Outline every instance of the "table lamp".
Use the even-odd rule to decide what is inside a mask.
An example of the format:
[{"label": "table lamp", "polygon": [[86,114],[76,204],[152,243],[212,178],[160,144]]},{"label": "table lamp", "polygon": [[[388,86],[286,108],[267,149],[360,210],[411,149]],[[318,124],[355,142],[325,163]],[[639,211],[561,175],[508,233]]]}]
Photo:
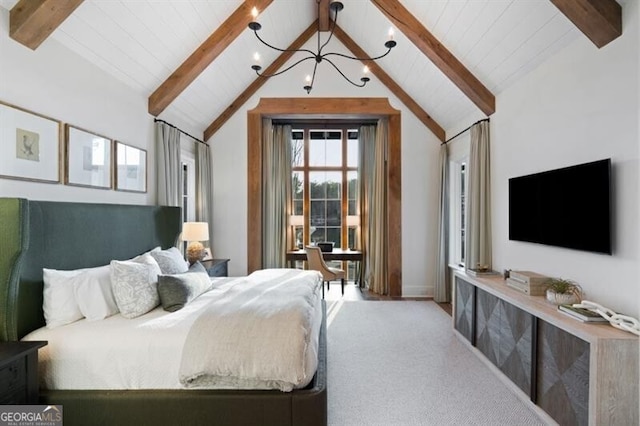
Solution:
[{"label": "table lamp", "polygon": [[192,264],[203,259],[205,256],[205,249],[201,241],[205,241],[209,240],[209,232],[208,223],[204,222],[185,222],[183,225],[182,237],[183,241],[189,242],[187,250],[187,259],[191,265]]},{"label": "table lamp", "polygon": [[360,216],[356,215],[348,215],[346,218],[346,226],[349,228],[355,228],[354,242],[354,246],[353,248],[357,249],[358,241],[358,234],[357,229],[360,225]]},{"label": "table lamp", "polygon": [[289,218],[289,224],[292,228],[293,229],[292,238],[293,249],[299,249],[296,245],[296,233],[297,227],[304,226],[304,216],[302,215],[290,215]]}]

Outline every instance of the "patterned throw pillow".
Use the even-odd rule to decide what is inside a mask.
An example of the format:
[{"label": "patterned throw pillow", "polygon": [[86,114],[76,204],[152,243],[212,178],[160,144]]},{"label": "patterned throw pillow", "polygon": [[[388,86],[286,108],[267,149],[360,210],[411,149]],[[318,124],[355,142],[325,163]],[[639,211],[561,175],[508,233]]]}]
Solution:
[{"label": "patterned throw pillow", "polygon": [[161,272],[160,268],[154,258],[149,254],[145,254],[135,260],[129,261],[111,261],[111,277],[113,293],[119,310],[124,317],[129,318],[134,318],[144,314],[150,311],[159,305],[159,298],[157,288],[157,284],[158,276]]},{"label": "patterned throw pillow", "polygon": [[150,253],[157,262],[163,274],[176,274],[186,272],[188,269],[188,265],[179,250],[174,247],[172,247],[166,250],[152,251]]}]

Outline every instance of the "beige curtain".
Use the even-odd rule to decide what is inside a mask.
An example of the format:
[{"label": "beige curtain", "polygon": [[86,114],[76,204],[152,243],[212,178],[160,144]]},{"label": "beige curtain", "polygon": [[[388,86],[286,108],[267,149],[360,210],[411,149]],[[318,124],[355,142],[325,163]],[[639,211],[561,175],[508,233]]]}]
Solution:
[{"label": "beige curtain", "polygon": [[370,189],[372,185],[372,181],[374,161],[375,125],[368,125],[359,127],[359,154],[358,163],[359,185],[358,191],[360,222],[360,231],[359,235],[360,241],[358,245],[363,253],[363,258],[360,266],[361,270],[361,276],[363,281],[360,285],[369,288],[368,281],[370,264],[369,257],[370,259],[369,222],[369,208],[371,197]]},{"label": "beige curtain", "polygon": [[179,130],[174,127],[162,122],[156,122],[155,127],[156,149],[156,173],[157,195],[157,204],[167,206],[181,206],[182,202],[182,192],[180,175],[181,171],[181,158],[180,135]]},{"label": "beige curtain", "polygon": [[448,164],[448,150],[446,144],[442,143],[440,148],[439,163],[439,175],[438,230],[438,245],[436,253],[436,274],[434,298],[436,302],[443,303],[451,301],[451,297],[450,276],[448,268],[449,236],[449,199]]},{"label": "beige curtain", "polygon": [[291,149],[290,145],[291,125],[273,125],[270,119],[263,119],[263,192],[262,196],[263,220],[263,250],[262,268],[281,268],[286,266],[287,234],[287,223],[289,208],[292,202],[291,177]]},{"label": "beige curtain", "polygon": [[492,267],[491,225],[490,166],[490,146],[489,121],[483,121],[471,126],[471,142],[468,168],[467,217],[465,245],[466,245],[466,267],[475,269],[479,266]]},{"label": "beige curtain", "polygon": [[195,146],[196,150],[195,155],[195,185],[196,221],[209,223],[209,242],[202,242],[206,246],[213,247],[213,193],[212,170],[211,150],[209,145],[195,141]]},{"label": "beige curtain", "polygon": [[387,229],[386,222],[387,218],[386,205],[386,156],[388,141],[387,120],[379,120],[377,126],[361,126],[359,133],[359,151],[360,199],[362,248],[364,253],[363,270],[365,285],[371,291],[386,296],[389,292],[387,280]]}]

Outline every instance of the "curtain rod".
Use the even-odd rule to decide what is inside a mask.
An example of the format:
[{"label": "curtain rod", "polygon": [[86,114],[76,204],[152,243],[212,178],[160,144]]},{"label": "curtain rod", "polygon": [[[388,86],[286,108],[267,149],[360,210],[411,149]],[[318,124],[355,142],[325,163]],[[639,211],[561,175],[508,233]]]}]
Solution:
[{"label": "curtain rod", "polygon": [[452,137],[441,143],[441,145],[447,144],[447,143],[456,138],[462,134],[466,132],[470,129],[475,125],[485,121],[490,121],[489,117],[484,119],[478,120],[478,121],[472,124],[472,125],[461,131]]},{"label": "curtain rod", "polygon": [[279,124],[297,126],[306,126],[311,127],[316,126],[320,130],[325,130],[319,128],[323,126],[329,128],[333,126],[336,128],[347,126],[359,126],[365,124],[376,124],[379,119],[345,119],[320,119],[316,120],[312,119],[273,119],[272,124]]},{"label": "curtain rod", "polygon": [[209,144],[197,138],[186,132],[175,126],[170,123],[166,122],[165,120],[154,118],[154,122],[160,122],[165,124],[177,130],[181,133],[191,138],[195,141],[203,144],[207,146],[209,146]]}]

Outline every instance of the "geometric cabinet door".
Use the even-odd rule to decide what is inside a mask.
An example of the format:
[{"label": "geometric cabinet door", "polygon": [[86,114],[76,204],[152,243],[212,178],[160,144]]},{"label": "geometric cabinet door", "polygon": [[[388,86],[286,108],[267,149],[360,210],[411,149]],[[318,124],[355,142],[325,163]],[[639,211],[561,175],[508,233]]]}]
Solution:
[{"label": "geometric cabinet door", "polygon": [[543,320],[538,320],[537,389],[537,404],[561,425],[587,425],[589,410],[589,371],[590,349],[589,343]]},{"label": "geometric cabinet door", "polygon": [[533,345],[535,321],[531,314],[479,288],[476,291],[476,319],[475,332],[477,349],[481,352],[530,398],[533,396],[533,376],[534,372],[533,357]]},{"label": "geometric cabinet door", "polygon": [[473,285],[456,276],[455,279],[455,302],[454,306],[455,312],[454,326],[457,331],[469,341],[472,345],[475,344],[474,332],[475,304],[475,295],[476,287]]}]

